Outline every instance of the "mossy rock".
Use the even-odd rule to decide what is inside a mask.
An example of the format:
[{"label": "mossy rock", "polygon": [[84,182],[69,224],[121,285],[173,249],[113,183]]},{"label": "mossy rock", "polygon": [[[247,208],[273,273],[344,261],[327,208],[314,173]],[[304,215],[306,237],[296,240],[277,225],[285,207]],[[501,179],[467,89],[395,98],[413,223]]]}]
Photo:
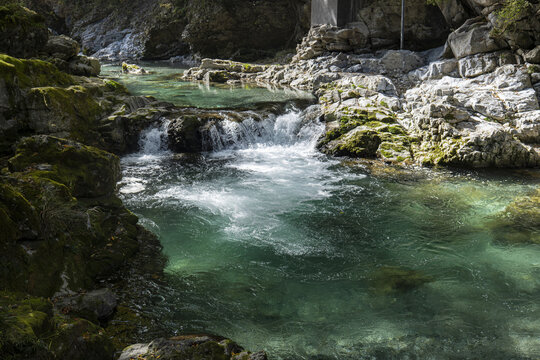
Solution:
[{"label": "mossy rock", "polygon": [[14,85],[20,88],[27,88],[47,86],[64,86],[74,84],[74,79],[69,75],[58,70],[58,68],[49,62],[35,59],[29,60],[21,59],[0,53],[0,79],[3,79],[7,84]]},{"label": "mossy rock", "polygon": [[48,30],[43,17],[36,13],[22,6],[15,1],[8,0],[0,6],[0,49],[13,56],[20,57],[32,57],[37,55],[47,42],[48,36]]},{"label": "mossy rock", "polygon": [[104,329],[84,319],[71,319],[63,317],[57,317],[57,326],[49,345],[51,351],[57,359],[75,359],[96,360],[113,359],[114,353],[114,346],[106,334]]},{"label": "mossy rock", "polygon": [[66,88],[46,86],[48,87],[37,87],[30,90],[27,98],[27,102],[32,110],[28,115],[29,127],[38,133],[55,134],[88,144],[100,146],[100,135],[98,131],[99,121],[104,114],[104,110],[96,100],[97,96],[101,95],[98,88],[89,88],[78,85]]},{"label": "mossy rock", "polygon": [[210,335],[183,335],[167,339],[157,339],[148,344],[139,344],[127,347],[122,353],[119,360],[139,359],[142,360],[155,360],[159,359],[172,360],[241,360],[255,359],[266,360],[266,354],[262,352],[253,355],[242,348],[231,340]]},{"label": "mossy rock", "polygon": [[46,299],[29,297],[24,295],[2,291],[0,294],[0,357],[3,359],[48,359],[52,357],[43,338],[54,331],[54,323],[52,319],[53,313],[52,303]]},{"label": "mossy rock", "polygon": [[425,284],[434,280],[433,277],[424,274],[419,271],[397,267],[388,266],[386,267],[381,267],[374,272],[371,279],[371,285],[375,292],[380,294],[387,295],[397,293],[402,293],[414,290]]},{"label": "mossy rock", "polygon": [[65,185],[70,189],[73,196],[78,197],[96,197],[112,195],[116,188],[116,184],[120,179],[121,173],[118,157],[107,152],[72,141],[44,135],[38,135],[31,137],[25,138],[18,144],[15,156],[9,160],[9,167],[11,172],[29,172],[33,176],[47,178]]}]

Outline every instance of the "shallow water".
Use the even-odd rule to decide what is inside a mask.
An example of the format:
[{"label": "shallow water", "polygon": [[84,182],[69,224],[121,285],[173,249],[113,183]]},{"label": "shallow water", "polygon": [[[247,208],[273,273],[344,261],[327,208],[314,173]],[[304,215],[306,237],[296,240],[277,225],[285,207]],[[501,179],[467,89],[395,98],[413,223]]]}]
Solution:
[{"label": "shallow water", "polygon": [[270,87],[261,87],[246,85],[231,86],[223,84],[214,84],[210,86],[206,84],[181,81],[181,76],[185,68],[173,67],[157,63],[142,63],[142,67],[150,72],[144,75],[122,74],[121,66],[115,65],[103,65],[101,75],[122,82],[133,95],[148,95],[153,96],[163,101],[170,102],[178,106],[191,106],[203,108],[237,108],[244,107],[248,108],[264,102],[280,102],[290,100],[314,100],[313,95],[307,92],[295,90]]},{"label": "shallow water", "polygon": [[[169,260],[166,272],[170,287],[152,308],[147,309],[172,332],[208,332],[230,337],[248,349],[265,349],[272,359],[500,358],[540,358],[540,248],[536,245],[504,245],[495,242],[489,226],[495,215],[517,196],[527,194],[539,185],[538,178],[502,173],[494,174],[419,170],[399,176],[374,176],[361,165],[329,158],[316,152],[313,144],[323,129],[321,124],[304,121],[301,113],[292,111],[275,119],[269,119],[262,137],[244,137],[231,148],[198,156],[179,156],[162,149],[166,140],[161,129],[149,129],[141,138],[142,152],[122,158],[124,176],[120,191],[127,206],[141,216],[144,224],[159,235]],[[401,291],[388,289],[385,272],[413,270],[427,282]]]}]

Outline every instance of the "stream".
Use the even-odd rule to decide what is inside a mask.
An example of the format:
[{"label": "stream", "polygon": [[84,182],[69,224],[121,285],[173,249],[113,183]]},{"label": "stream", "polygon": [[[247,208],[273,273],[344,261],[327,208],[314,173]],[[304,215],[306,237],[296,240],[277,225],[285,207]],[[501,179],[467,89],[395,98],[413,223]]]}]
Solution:
[{"label": "stream", "polygon": [[[325,126],[305,115],[308,110],[292,108],[284,114],[248,124],[228,123],[212,142],[225,136],[228,140],[221,150],[197,155],[178,155],[167,150],[165,125],[145,131],[141,136],[141,152],[123,157],[120,195],[127,207],[141,217],[141,223],[159,236],[169,261],[165,271],[169,287],[146,312],[159,319],[171,333],[215,333],[232,339],[250,350],[267,350],[270,359],[446,359],[450,358],[531,359],[540,357],[540,246],[531,244],[510,245],[497,242],[491,227],[497,214],[518,196],[527,195],[540,185],[539,172],[479,172],[419,169],[405,171],[389,168],[376,171],[359,162],[329,157],[316,151],[315,144]],[[105,67],[105,75],[119,80],[135,94],[151,95],[176,104],[203,107],[249,107],[259,102],[309,98],[311,94],[290,90],[226,86],[214,87],[178,81],[179,69],[147,64],[153,74],[144,76],[120,75],[117,67]]]}]

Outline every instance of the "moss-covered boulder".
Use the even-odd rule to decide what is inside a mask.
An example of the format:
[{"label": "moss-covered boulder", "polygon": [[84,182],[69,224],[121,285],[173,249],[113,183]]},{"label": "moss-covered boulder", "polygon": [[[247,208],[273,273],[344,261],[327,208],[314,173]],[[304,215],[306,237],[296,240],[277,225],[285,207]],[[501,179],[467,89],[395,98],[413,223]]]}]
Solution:
[{"label": "moss-covered boulder", "polygon": [[377,158],[389,162],[397,163],[410,161],[412,158],[410,150],[410,140],[402,126],[398,124],[392,114],[386,111],[342,107],[326,114],[327,124],[327,131],[318,143],[318,147],[322,152],[337,156],[345,156],[367,158]]},{"label": "moss-covered boulder", "polygon": [[120,174],[119,160],[115,155],[68,140],[45,136],[34,136],[22,140],[19,144],[15,155],[8,161],[9,169],[0,180],[0,219],[6,230],[0,238],[0,259],[3,265],[0,271],[0,289],[22,291],[41,296],[49,296],[59,291],[86,289],[92,288],[97,280],[111,274],[125,264],[139,248],[139,237],[145,234],[137,225],[137,217],[124,208],[114,193]]},{"label": "moss-covered boulder", "polygon": [[75,319],[56,314],[50,300],[9,292],[0,292],[0,358],[5,359],[41,359],[45,360],[60,359],[64,360],[73,359],[112,359],[114,351],[112,344],[105,334],[103,329],[98,326],[83,319]]},{"label": "moss-covered boulder", "polygon": [[495,238],[499,243],[512,245],[515,244],[540,244],[540,189],[537,189],[529,195],[520,197],[515,200],[505,208],[505,210],[498,214],[494,220],[489,225]]},{"label": "moss-covered boulder", "polygon": [[121,174],[119,160],[116,156],[107,152],[72,141],[43,135],[39,135],[25,138],[19,143],[15,156],[9,160],[9,167],[12,172],[29,172],[32,176],[43,177],[68,186],[73,196],[78,197],[98,197],[112,195],[116,188],[116,183],[120,180]]},{"label": "moss-covered boulder", "polygon": [[48,30],[45,24],[43,17],[32,11],[20,5],[16,1],[8,0],[0,4],[0,49],[4,52],[10,55],[23,58],[36,56],[47,42],[48,36]]}]

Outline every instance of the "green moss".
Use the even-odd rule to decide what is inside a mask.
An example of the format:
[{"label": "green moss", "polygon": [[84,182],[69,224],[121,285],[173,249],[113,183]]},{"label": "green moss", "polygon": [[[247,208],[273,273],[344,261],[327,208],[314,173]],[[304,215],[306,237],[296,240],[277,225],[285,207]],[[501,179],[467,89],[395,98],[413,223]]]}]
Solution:
[{"label": "green moss", "polygon": [[34,60],[18,59],[4,54],[0,54],[0,79],[3,79],[9,87],[28,88],[46,86],[64,86],[74,84],[74,81],[72,77],[60,71],[53,65],[47,62],[40,60]]},{"label": "green moss", "polygon": [[105,84],[108,90],[113,92],[123,94],[127,94],[128,92],[125,86],[115,81],[111,80],[105,80]]},{"label": "green moss", "polygon": [[493,29],[491,33],[492,36],[502,36],[506,32],[512,32],[518,30],[517,25],[520,19],[524,17],[532,7],[532,5],[529,1],[525,0],[506,0],[502,8],[495,12],[497,17],[496,25]]},{"label": "green moss", "polygon": [[[67,186],[75,197],[91,197],[111,195],[114,191],[116,184],[120,177],[120,171],[119,160],[116,156],[101,150],[71,141],[47,136],[35,136],[22,140],[18,146],[15,156],[9,160],[9,167],[12,172],[30,171],[32,176],[47,178],[58,182]],[[46,164],[40,168],[39,164]]]},{"label": "green moss", "polygon": [[3,6],[0,6],[0,31],[5,31],[17,25],[27,31],[35,28],[46,29],[46,26],[43,17],[35,12],[21,6],[15,1],[6,1]]}]

